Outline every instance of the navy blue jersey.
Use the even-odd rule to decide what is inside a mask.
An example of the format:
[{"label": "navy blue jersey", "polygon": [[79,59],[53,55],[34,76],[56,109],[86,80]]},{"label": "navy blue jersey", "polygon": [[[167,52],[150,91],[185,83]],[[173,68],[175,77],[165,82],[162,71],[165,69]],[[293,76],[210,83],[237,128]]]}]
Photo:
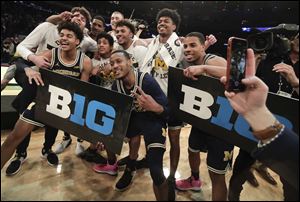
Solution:
[{"label": "navy blue jersey", "polygon": [[158,120],[165,122],[166,122],[167,118],[167,98],[154,78],[152,77],[147,73],[142,73],[137,70],[133,70],[135,71],[135,84],[132,89],[126,89],[124,85],[123,84],[122,80],[116,80],[113,84],[111,89],[127,95],[131,95],[131,91],[137,91],[136,88],[138,86],[147,94],[151,96],[154,100],[164,108],[164,112],[160,114],[159,115],[153,112],[145,111],[144,111],[138,107],[137,103],[135,98],[134,101],[134,106],[132,110],[132,117],[136,117],[143,120],[155,121]]}]

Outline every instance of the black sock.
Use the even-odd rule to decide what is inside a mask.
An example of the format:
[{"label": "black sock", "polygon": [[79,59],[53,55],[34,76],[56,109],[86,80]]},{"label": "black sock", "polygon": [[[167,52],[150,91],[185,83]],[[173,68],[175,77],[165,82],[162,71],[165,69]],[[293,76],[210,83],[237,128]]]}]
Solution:
[{"label": "black sock", "polygon": [[168,179],[175,179],[175,178],[174,174],[172,174],[170,173],[168,177]]},{"label": "black sock", "polygon": [[193,177],[194,177],[195,180],[199,180],[199,171],[197,172],[192,172],[194,171],[191,172]]},{"label": "black sock", "polygon": [[132,171],[134,171],[136,166],[136,159],[130,159],[129,157],[127,164],[127,168],[128,168]]},{"label": "black sock", "polygon": [[110,165],[114,165],[116,162],[116,158],[112,159],[108,159],[108,164]]}]

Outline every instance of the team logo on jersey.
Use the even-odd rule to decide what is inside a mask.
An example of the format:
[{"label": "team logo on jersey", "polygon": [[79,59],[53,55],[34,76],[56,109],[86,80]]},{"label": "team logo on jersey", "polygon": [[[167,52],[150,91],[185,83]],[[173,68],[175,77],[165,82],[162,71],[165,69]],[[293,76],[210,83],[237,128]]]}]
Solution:
[{"label": "team logo on jersey", "polygon": [[166,137],[167,132],[165,128],[162,128],[162,136],[165,137]]},{"label": "team logo on jersey", "polygon": [[155,60],[154,70],[157,72],[161,72],[158,70],[161,69],[164,71],[168,71],[168,67],[164,61],[163,59],[162,61],[160,57],[156,57]]},{"label": "team logo on jersey", "polygon": [[224,157],[223,161],[227,161],[231,160],[233,155],[233,151],[224,151]]},{"label": "team logo on jersey", "polygon": [[180,46],[180,39],[179,38],[175,40],[174,43],[176,46]]}]

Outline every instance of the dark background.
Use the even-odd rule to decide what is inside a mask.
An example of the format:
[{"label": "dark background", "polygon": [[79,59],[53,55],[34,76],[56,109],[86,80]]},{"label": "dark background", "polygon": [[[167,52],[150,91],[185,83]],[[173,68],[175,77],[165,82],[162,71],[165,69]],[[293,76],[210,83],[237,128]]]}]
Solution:
[{"label": "dark background", "polygon": [[149,30],[142,33],[141,38],[149,37],[153,34],[156,35],[156,25],[155,18],[158,11],[163,8],[177,9],[182,19],[179,31],[179,35],[183,36],[192,31],[199,31],[206,35],[213,33],[218,40],[218,43],[209,49],[209,52],[218,53],[223,56],[225,55],[227,39],[231,36],[247,37],[249,33],[242,32],[242,27],[272,27],[282,23],[290,23],[299,24],[299,2],[295,1],[16,1],[6,2],[1,1],[1,41],[6,37],[10,37],[16,34],[28,35],[39,23],[44,21],[49,15],[59,13],[65,10],[69,10],[75,6],[84,6],[91,12],[92,16],[101,15],[105,18],[107,25],[107,31],[110,31],[110,16],[113,11],[119,11],[124,13],[125,17],[129,19],[134,9],[133,18],[144,19],[149,25]]}]

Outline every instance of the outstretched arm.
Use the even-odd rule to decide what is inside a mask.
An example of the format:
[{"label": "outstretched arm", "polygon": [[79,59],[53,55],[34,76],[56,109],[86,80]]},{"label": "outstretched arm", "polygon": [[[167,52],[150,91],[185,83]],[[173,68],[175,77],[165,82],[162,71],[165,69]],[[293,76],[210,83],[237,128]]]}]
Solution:
[{"label": "outstretched arm", "polygon": [[[37,85],[41,85],[44,86],[44,83],[41,77],[41,75],[38,70],[39,69],[35,70],[30,67],[25,67],[24,69],[25,73],[28,78],[29,83],[32,84],[32,80],[34,80],[35,81]],[[46,66],[49,67],[50,67],[50,64],[52,56],[52,52],[51,50],[47,50],[35,56],[38,58],[41,58],[46,61],[49,65]],[[43,67],[45,68],[46,67],[42,66]]]},{"label": "outstretched arm", "polygon": [[227,64],[225,59],[221,57],[217,56],[213,58],[209,60],[208,60],[206,65],[199,65],[191,66],[185,69],[184,70],[183,72],[185,76],[194,80],[195,80],[199,79],[196,77],[202,74],[206,74],[214,77],[219,78],[226,75],[226,64]]},{"label": "outstretched arm", "polygon": [[[260,140],[260,141],[256,149],[252,151],[252,156],[258,159],[264,163],[287,181],[293,186],[298,189],[299,185],[299,136],[282,125],[276,119],[266,106],[266,101],[268,92],[268,88],[264,82],[255,76],[255,62],[253,50],[249,49],[247,52],[247,57],[246,78],[242,80],[246,87],[246,91],[237,93],[225,91],[225,94],[234,110],[241,114],[250,125],[256,138]],[[221,82],[225,84],[226,80],[226,77],[222,77]]]},{"label": "outstretched arm", "polygon": [[68,21],[71,20],[73,14],[72,13],[68,11],[65,11],[59,14],[55,15],[53,15],[49,16],[46,20],[46,22],[52,23],[52,24],[56,25],[64,21]]}]

